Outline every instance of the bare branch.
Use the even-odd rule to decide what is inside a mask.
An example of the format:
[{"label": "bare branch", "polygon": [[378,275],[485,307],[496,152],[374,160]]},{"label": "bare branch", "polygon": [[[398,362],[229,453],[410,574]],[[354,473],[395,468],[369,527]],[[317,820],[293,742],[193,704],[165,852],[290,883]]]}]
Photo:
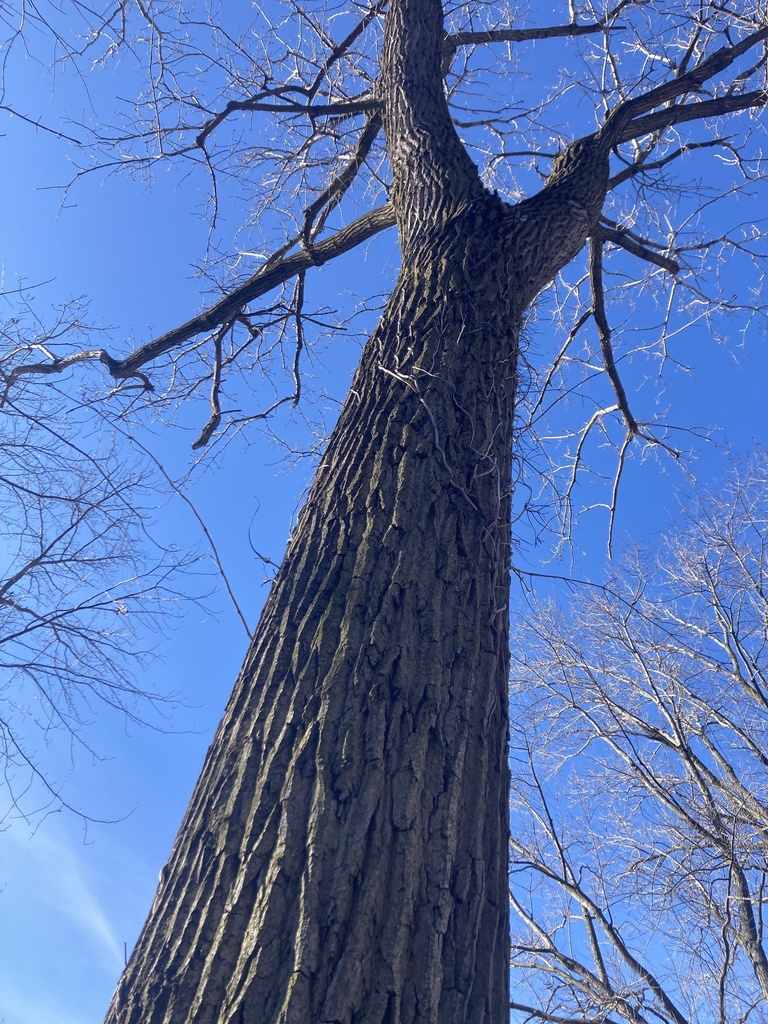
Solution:
[{"label": "bare branch", "polygon": [[[383,127],[383,117],[381,111],[376,111],[369,118],[352,155],[346,166],[306,209],[302,234],[302,243],[308,249],[312,246],[314,237],[322,230],[327,218],[335,207],[340,203],[344,195],[353,183],[359,171],[364,164],[376,139]],[[322,210],[324,214],[315,225],[315,219]]]},{"label": "bare branch", "polygon": [[206,446],[221,422],[220,392],[222,372],[222,343],[223,335],[231,329],[232,324],[226,324],[214,334],[214,367],[212,375],[211,394],[210,402],[211,406],[211,417],[198,438],[192,445],[193,451]]},{"label": "bare branch", "polygon": [[381,109],[381,102],[373,98],[364,96],[355,100],[323,104],[303,104],[287,100],[283,102],[268,102],[260,96],[245,100],[230,100],[224,109],[207,123],[195,138],[195,146],[202,148],[213,131],[234,112],[263,112],[286,116],[304,115],[310,118],[319,117],[334,117],[364,113]]},{"label": "bare branch", "polygon": [[139,378],[147,389],[151,391],[152,385],[140,369],[192,338],[218,328],[222,324],[234,322],[248,304],[313,266],[320,266],[361,244],[380,232],[394,225],[394,215],[391,207],[386,205],[364,215],[350,225],[339,230],[329,238],[313,245],[311,254],[305,251],[283,258],[258,272],[241,285],[233,289],[219,302],[181,326],[146,344],[123,359],[116,359],[103,349],[92,349],[53,359],[48,363],[24,364],[13,368],[7,375],[6,394],[21,376],[40,374],[58,374],[76,363],[99,360],[116,380]]},{"label": "bare branch", "polygon": [[467,31],[452,33],[446,36],[444,43],[444,50],[452,54],[458,47],[503,42],[519,42],[559,38],[574,38],[579,36],[605,32],[607,26],[601,22],[590,24],[573,24],[525,29],[500,28],[483,31]]}]

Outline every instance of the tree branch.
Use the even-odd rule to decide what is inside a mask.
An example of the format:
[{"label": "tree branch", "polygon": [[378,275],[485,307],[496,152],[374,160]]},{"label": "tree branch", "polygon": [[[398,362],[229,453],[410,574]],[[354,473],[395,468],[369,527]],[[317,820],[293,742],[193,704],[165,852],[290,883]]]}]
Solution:
[{"label": "tree branch", "polygon": [[596,1016],[588,1017],[581,1015],[577,1016],[569,1015],[567,1016],[551,1013],[540,1008],[532,1007],[522,1003],[511,1001],[509,1005],[510,1009],[519,1011],[549,1024],[606,1024],[607,1019],[603,1013]]},{"label": "tree branch", "polygon": [[222,347],[223,337],[232,325],[228,323],[214,334],[214,367],[212,375],[212,382],[210,399],[211,415],[197,440],[190,446],[195,450],[206,446],[221,421],[220,393],[222,372]]},{"label": "tree branch", "polygon": [[605,31],[605,25],[599,22],[587,25],[571,24],[556,26],[521,29],[508,28],[483,31],[468,31],[453,33],[446,36],[443,45],[444,54],[453,54],[458,47],[500,42],[518,42],[566,37],[571,38]]},{"label": "tree branch", "polygon": [[234,320],[248,304],[311,267],[322,265],[354,248],[395,223],[392,207],[388,203],[368,213],[311,248],[313,252],[301,251],[274,264],[269,263],[241,285],[235,288],[217,303],[184,324],[164,334],[136,350],[120,361],[103,349],[93,349],[75,353],[48,363],[25,364],[14,368],[8,373],[4,398],[17,380],[24,375],[59,373],[75,363],[100,360],[116,380],[139,377],[149,391],[153,385],[139,369],[196,336],[206,333]]},{"label": "tree branch", "polygon": [[609,192],[633,177],[656,170],[660,170],[669,164],[693,151],[709,148],[722,147],[734,154],[734,148],[728,139],[717,138],[696,142],[687,142],[664,156],[652,161],[647,159],[654,147],[650,146],[633,163],[611,177],[609,181]]},{"label": "tree branch", "polygon": [[52,135],[56,138],[65,140],[81,147],[83,146],[82,141],[59,130],[52,128],[45,124],[41,120],[27,116],[10,106],[5,104],[0,104],[0,110],[4,111],[15,117],[40,130]]},{"label": "tree branch", "polygon": [[381,13],[386,6],[387,0],[377,0],[341,42],[337,44],[323,62],[307,94],[310,101],[314,98],[332,66],[338,62],[360,36],[376,16]]},{"label": "tree branch", "polygon": [[711,117],[715,117],[747,109],[765,106],[768,102],[768,89],[762,89],[738,95],[726,96],[699,102],[674,105],[631,121],[616,135],[614,145],[679,124]]},{"label": "tree branch", "polygon": [[363,113],[382,108],[381,100],[363,96],[357,99],[316,104],[303,104],[289,101],[283,102],[267,102],[263,93],[245,100],[232,100],[202,128],[195,140],[195,145],[201,149],[212,132],[234,112],[262,112],[293,116],[304,114],[310,117],[323,116],[337,116]]},{"label": "tree branch", "polygon": [[[705,83],[729,67],[739,57],[768,38],[768,26],[747,35],[739,44],[721,48],[687,72],[645,93],[621,104],[608,116],[603,132],[609,136],[610,144],[614,145],[646,133],[654,127],[638,130],[638,125],[647,123],[649,119],[638,116],[687,94],[699,92]],[[739,96],[728,96],[698,104],[684,104],[670,109],[679,111],[699,108],[698,114],[694,114],[687,118],[709,116],[700,109],[713,103],[723,105],[722,112],[729,112],[764,103],[768,97],[766,89]],[[749,97],[763,97],[762,99],[744,103]],[[653,117],[670,113],[666,110],[657,112]],[[665,128],[677,120],[662,124]],[[727,106],[730,101],[740,105]]]}]

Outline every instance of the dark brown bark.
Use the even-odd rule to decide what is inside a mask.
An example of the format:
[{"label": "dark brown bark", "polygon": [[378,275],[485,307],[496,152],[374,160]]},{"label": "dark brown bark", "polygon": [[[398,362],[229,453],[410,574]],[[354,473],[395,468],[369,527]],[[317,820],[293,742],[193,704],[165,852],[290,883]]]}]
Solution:
[{"label": "dark brown bark", "polygon": [[249,654],[211,748],[148,919],[106,1019],[112,1024],[208,1024],[214,1023],[499,1024],[508,1017],[507,800],[507,671],[511,454],[518,334],[524,310],[545,282],[582,247],[606,190],[608,158],[598,137],[564,154],[543,193],[512,209],[486,192],[449,122],[440,76],[442,16],[439,0],[391,0],[383,61],[385,124],[394,175],[392,198],[403,245],[403,269],[378,329],[373,334],[266,605]]}]

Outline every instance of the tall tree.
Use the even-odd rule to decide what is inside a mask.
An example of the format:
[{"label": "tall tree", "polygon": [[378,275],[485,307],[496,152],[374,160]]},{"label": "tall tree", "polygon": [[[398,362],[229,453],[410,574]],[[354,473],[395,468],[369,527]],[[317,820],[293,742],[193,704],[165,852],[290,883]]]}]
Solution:
[{"label": "tall tree", "polygon": [[[162,33],[163,9],[137,5],[153,52],[148,131],[96,140],[125,146],[155,143],[168,155],[202,160],[217,184],[237,141],[214,148],[218,131],[238,117],[273,113],[295,128],[288,160],[278,142],[263,143],[269,199],[290,181],[303,185],[330,163],[332,171],[304,208],[296,231],[259,268],[201,315],[120,358],[101,348],[18,361],[7,377],[11,390],[27,377],[97,360],[118,384],[143,387],[152,401],[154,368],[174,360],[172,384],[183,392],[209,386],[211,414],[196,443],[201,449],[227,425],[221,397],[231,370],[259,351],[267,328],[295,324],[294,388],[277,402],[298,400],[305,326],[305,282],[310,271],[396,223],[403,266],[366,348],[208,756],[147,921],[109,1010],[111,1024],[234,1021],[416,1022],[500,1022],[508,1016],[507,745],[508,608],[513,440],[522,323],[536,296],[589,244],[586,303],[576,286],[573,340],[591,320],[614,402],[597,408],[584,434],[615,412],[623,423],[619,468],[630,440],[666,443],[632,412],[617,366],[606,309],[603,249],[633,255],[659,276],[678,273],[683,256],[660,200],[670,165],[715,146],[750,181],[762,179],[762,163],[749,149],[747,127],[725,136],[722,119],[763,107],[767,27],[758,10],[693,4],[669,14],[647,2],[623,0],[613,10],[549,29],[488,25],[488,7],[456,10],[464,25],[446,33],[440,0],[390,0],[380,52],[374,37],[385,3],[361,10],[339,44],[308,8],[292,5],[293,40],[265,70],[247,48],[261,46],[248,34],[208,55],[210,76],[225,75],[230,98],[214,107],[185,85],[193,20],[183,21],[175,49]],[[527,155],[552,162],[542,188],[527,199],[505,201],[487,187],[455,126],[448,99],[472,78],[475,46],[581,35],[602,41],[602,80],[584,89],[591,102],[586,135],[548,155],[532,131]],[[345,197],[378,192],[381,156],[387,160],[388,201],[346,224],[332,221]],[[99,18],[87,45],[112,33],[123,43],[128,4]],[[517,129],[508,110],[483,121],[500,142],[497,162]],[[727,231],[696,243],[705,257],[737,240]],[[257,300],[295,278],[289,300],[264,308]],[[626,70],[612,41],[631,24]],[[740,234],[738,251],[760,259],[753,236]],[[209,353],[203,375],[186,378],[200,350]],[[466,54],[457,81],[444,84],[458,51]],[[609,215],[607,199],[623,192],[632,198]],[[670,313],[660,333],[662,346],[677,327]],[[707,311],[723,303],[692,289]],[[243,142],[245,168],[261,154]],[[356,46],[365,33],[375,41],[361,53]],[[533,104],[520,120],[538,121]]]}]

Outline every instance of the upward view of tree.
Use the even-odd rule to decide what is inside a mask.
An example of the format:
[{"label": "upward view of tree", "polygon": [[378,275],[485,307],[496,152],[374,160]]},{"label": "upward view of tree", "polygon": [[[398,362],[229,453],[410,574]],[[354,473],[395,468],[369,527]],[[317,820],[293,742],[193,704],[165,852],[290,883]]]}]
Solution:
[{"label": "upward view of tree", "polygon": [[768,998],[768,945],[765,934],[768,869],[768,552],[768,468],[764,455],[717,493],[700,496],[689,505],[684,530],[655,552],[628,556],[603,588],[578,593],[566,615],[543,607],[513,673],[514,730],[511,865],[514,961],[520,989],[513,997],[515,1019],[653,1022],[764,1021]]},{"label": "upward view of tree", "polygon": [[[72,138],[89,137],[81,172],[126,165],[139,173],[167,159],[207,174],[214,234],[229,200],[246,200],[246,222],[222,257],[215,247],[207,270],[219,295],[201,314],[131,349],[18,346],[3,366],[8,396],[38,380],[97,373],[112,388],[114,409],[167,408],[205,393],[197,452],[266,420],[272,426],[305,396],[306,363],[333,327],[319,269],[396,225],[401,260],[397,280],[365,349],[199,779],[149,916],[107,1015],[111,1024],[312,1021],[376,1024],[501,1022],[509,1016],[508,715],[510,531],[515,432],[540,423],[556,399],[594,382],[590,411],[565,430],[568,468],[561,498],[567,528],[581,471],[596,440],[615,447],[615,482],[605,502],[611,507],[631,444],[679,455],[666,425],[636,408],[613,327],[614,309],[644,368],[665,366],[676,334],[694,318],[744,332],[760,317],[762,142],[757,114],[766,104],[766,19],[760,4],[621,1],[612,8],[573,2],[553,24],[543,12],[424,0],[272,5],[249,12],[139,1],[70,6],[86,27],[79,44],[45,7],[29,11],[35,30],[46,28],[75,69],[118,58],[146,69],[147,88],[125,123],[71,128]],[[521,329],[542,292],[565,329],[559,355],[540,372],[520,355]],[[540,81],[524,83],[532,43],[552,48]],[[726,260],[744,289],[737,297],[718,284]],[[7,45],[10,54],[30,27],[18,22]],[[626,301],[634,293],[637,317],[630,331]]]}]

